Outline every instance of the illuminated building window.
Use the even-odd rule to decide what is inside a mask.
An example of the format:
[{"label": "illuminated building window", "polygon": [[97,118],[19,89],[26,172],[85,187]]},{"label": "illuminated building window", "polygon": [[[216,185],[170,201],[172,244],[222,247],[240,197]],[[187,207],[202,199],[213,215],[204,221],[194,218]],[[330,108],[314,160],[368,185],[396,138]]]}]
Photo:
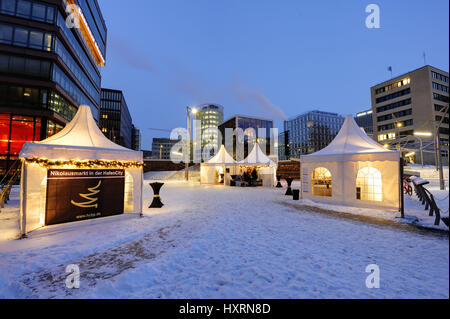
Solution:
[{"label": "illuminated building window", "polygon": [[378,135],[378,141],[391,140],[396,138],[396,133],[392,132],[391,133],[383,134]]},{"label": "illuminated building window", "polygon": [[380,171],[375,168],[371,167],[364,167],[359,170],[357,175],[356,184],[356,199],[363,200],[378,201],[382,201],[382,182],[381,175]]},{"label": "illuminated building window", "polygon": [[330,172],[327,168],[319,167],[315,169],[314,170],[312,174],[312,195],[320,196],[324,196],[331,197],[332,195],[332,177]]}]

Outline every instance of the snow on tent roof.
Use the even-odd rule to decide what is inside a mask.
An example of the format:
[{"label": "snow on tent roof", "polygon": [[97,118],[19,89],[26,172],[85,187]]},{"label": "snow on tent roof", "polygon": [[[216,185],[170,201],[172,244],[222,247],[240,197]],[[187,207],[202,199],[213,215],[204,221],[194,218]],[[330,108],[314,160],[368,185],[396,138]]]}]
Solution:
[{"label": "snow on tent roof", "polygon": [[142,152],[138,152],[121,146],[114,143],[105,137],[98,127],[92,115],[90,107],[85,105],[81,105],[72,121],[65,126],[60,132],[42,141],[31,143],[32,142],[25,143],[20,154],[20,158],[30,158],[35,157],[37,158],[83,160],[89,159],[98,160],[133,160],[142,161]]},{"label": "snow on tent roof", "polygon": [[236,164],[236,162],[233,158],[226,150],[224,145],[221,145],[221,147],[218,153],[208,161],[205,164],[230,164]]},{"label": "snow on tent roof", "polygon": [[272,165],[276,165],[272,160],[267,157],[261,149],[259,145],[260,144],[255,144],[252,150],[245,159],[239,162],[239,164],[261,164]]},{"label": "snow on tent roof", "polygon": [[398,152],[385,149],[383,146],[376,142],[364,133],[357,124],[351,115],[347,115],[341,129],[337,135],[328,146],[317,152],[307,155],[302,156],[302,158],[312,158],[318,156],[323,156],[359,154],[375,154],[373,153],[381,154],[398,156]]}]

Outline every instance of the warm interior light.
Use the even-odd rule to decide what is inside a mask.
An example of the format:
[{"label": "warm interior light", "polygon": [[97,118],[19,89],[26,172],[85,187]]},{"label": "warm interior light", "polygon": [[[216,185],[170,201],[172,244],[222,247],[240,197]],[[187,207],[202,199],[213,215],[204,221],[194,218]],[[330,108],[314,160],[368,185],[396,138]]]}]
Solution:
[{"label": "warm interior light", "polygon": [[432,133],[430,132],[414,132],[414,135],[417,136],[432,136]]},{"label": "warm interior light", "polygon": [[24,96],[29,97],[31,94],[27,92],[26,93],[25,91]]},{"label": "warm interior light", "polygon": [[66,5],[75,5],[78,11],[79,12],[75,12],[80,18],[80,26],[79,30],[91,52],[96,62],[100,66],[105,66],[105,60],[98,45],[85,17],[80,7],[72,0],[66,0]]},{"label": "warm interior light", "polygon": [[388,148],[389,146],[389,144],[384,144],[383,146],[384,148]]},{"label": "warm interior light", "polygon": [[406,154],[405,153],[405,157],[410,157],[416,154],[414,153],[416,152],[410,152]]},{"label": "warm interior light", "polygon": [[397,127],[399,128],[403,126],[403,124],[399,122],[398,124],[397,122]]}]

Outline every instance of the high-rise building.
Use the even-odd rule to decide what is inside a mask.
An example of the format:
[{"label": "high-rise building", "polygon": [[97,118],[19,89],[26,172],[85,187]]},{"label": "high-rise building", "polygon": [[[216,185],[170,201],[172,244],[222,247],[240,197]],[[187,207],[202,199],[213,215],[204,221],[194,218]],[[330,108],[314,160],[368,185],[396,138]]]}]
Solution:
[{"label": "high-rise building", "polygon": [[289,145],[289,134],[288,130],[283,132],[279,133],[278,140],[278,160],[280,161],[289,160],[290,156]]},{"label": "high-rise building", "polygon": [[152,156],[154,159],[158,159],[167,160],[171,159],[171,155],[172,147],[177,143],[181,141],[181,139],[173,140],[175,139],[163,138],[153,138],[152,143]]},{"label": "high-rise building", "polygon": [[363,128],[365,132],[368,136],[373,137],[373,124],[372,113],[372,109],[370,109],[357,113],[355,117],[356,118],[354,118],[359,127]]},{"label": "high-rise building", "polygon": [[217,104],[207,103],[196,107],[197,111],[195,114],[195,120],[200,122],[194,126],[194,143],[196,143],[196,139],[200,139],[200,147],[197,145],[195,145],[195,150],[197,158],[202,159],[202,153],[205,147],[209,146],[212,152],[214,147],[218,148],[220,144],[218,133],[218,127],[223,121],[223,114],[224,110],[223,106]]},{"label": "high-rise building", "polygon": [[139,151],[141,150],[141,136],[140,129],[134,126],[134,124],[132,124],[132,135],[131,133],[132,144],[131,148],[134,150]]},{"label": "high-rise building", "polygon": [[299,158],[300,155],[313,153],[320,150],[328,145],[332,141],[339,131],[344,122],[345,118],[335,113],[326,112],[315,110],[296,116],[284,121],[284,130],[289,132],[288,136],[290,152],[290,157]]},{"label": "high-rise building", "polygon": [[128,148],[132,148],[132,120],[123,92],[119,90],[101,88],[101,102],[99,126],[105,136],[115,143]]},{"label": "high-rise building", "polygon": [[[24,143],[28,141],[37,141],[47,138],[62,129],[74,116],[80,104],[90,105],[95,120],[99,118],[99,113],[101,78],[99,67],[105,65],[107,30],[97,0],[0,0],[0,174],[4,173],[16,159]],[[70,4],[78,5],[84,17],[79,20],[79,28],[72,27],[65,8]]]},{"label": "high-rise building", "polygon": [[[236,135],[233,135],[233,147],[231,150],[231,146],[226,144],[226,129],[231,129],[233,132],[237,129],[241,129],[243,133],[244,155],[245,158],[252,149],[248,149],[248,144],[251,143],[253,144],[257,142],[261,143],[266,142],[266,149],[262,150],[269,156],[275,155],[275,157],[279,154],[271,154],[271,147],[275,151],[273,143],[273,136],[274,132],[272,132],[273,126],[273,120],[240,115],[236,115],[225,121],[218,126],[222,136],[222,144],[226,146],[228,153],[233,155],[234,159],[238,159],[236,154],[237,148],[237,140]],[[259,133],[264,132],[264,135]],[[277,133],[276,137],[278,137]]]},{"label": "high-rise building", "polygon": [[419,148],[421,138],[424,149],[424,164],[435,164],[434,140],[437,132],[436,128],[440,122],[439,132],[444,160],[448,164],[449,120],[448,116],[449,96],[449,73],[431,66],[425,66],[376,85],[371,88],[373,119],[374,138],[381,143],[390,144],[401,140],[404,147],[410,150],[417,150],[414,161],[421,162]]}]

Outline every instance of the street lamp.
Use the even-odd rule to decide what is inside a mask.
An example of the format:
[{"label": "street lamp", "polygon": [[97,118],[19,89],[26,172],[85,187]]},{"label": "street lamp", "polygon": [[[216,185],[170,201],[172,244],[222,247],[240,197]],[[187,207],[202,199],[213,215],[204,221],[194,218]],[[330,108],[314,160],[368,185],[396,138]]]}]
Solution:
[{"label": "street lamp", "polygon": [[189,172],[190,152],[190,113],[194,114],[194,115],[199,111],[195,108],[196,107],[192,108],[188,106],[186,107],[187,113],[187,130],[186,143],[185,162],[185,178],[187,182],[189,178]]}]

